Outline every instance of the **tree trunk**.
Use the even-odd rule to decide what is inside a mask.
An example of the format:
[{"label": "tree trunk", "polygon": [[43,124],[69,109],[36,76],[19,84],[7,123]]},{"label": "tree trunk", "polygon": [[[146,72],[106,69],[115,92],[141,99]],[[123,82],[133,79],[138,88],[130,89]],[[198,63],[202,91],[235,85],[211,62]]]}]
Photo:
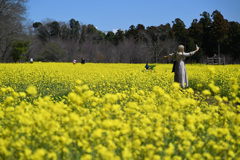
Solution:
[{"label": "tree trunk", "polygon": [[218,56],[220,59],[220,43],[218,43]]}]

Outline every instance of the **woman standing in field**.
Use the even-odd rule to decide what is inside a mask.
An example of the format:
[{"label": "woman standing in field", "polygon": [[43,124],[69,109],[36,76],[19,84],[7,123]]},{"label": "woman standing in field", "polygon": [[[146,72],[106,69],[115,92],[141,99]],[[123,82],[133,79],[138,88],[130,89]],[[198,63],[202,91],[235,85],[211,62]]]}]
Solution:
[{"label": "woman standing in field", "polygon": [[184,52],[184,47],[183,45],[179,45],[177,51],[177,53],[173,53],[168,55],[169,56],[164,56],[164,59],[168,59],[166,58],[171,57],[174,59],[175,59],[176,63],[173,69],[175,73],[174,78],[174,82],[179,82],[182,88],[187,87],[188,87],[188,81],[186,69],[184,61],[186,57],[189,57],[195,54],[199,49],[199,48],[196,44],[196,50],[191,52],[187,53]]}]

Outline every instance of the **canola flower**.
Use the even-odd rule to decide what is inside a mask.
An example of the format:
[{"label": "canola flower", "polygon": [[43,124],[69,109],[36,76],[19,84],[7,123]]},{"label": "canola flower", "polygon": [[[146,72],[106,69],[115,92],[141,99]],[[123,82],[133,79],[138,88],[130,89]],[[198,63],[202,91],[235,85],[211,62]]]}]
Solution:
[{"label": "canola flower", "polygon": [[84,64],[86,65],[67,63],[36,63],[32,64],[0,64],[0,73],[5,76],[0,76],[0,159],[90,159],[125,159],[177,159],[240,159],[240,95],[239,91],[240,65],[213,66],[201,65],[187,65],[190,88],[182,90],[177,83],[173,83],[173,74],[171,74],[171,65],[167,64],[156,65],[153,71],[146,72],[143,64]]}]

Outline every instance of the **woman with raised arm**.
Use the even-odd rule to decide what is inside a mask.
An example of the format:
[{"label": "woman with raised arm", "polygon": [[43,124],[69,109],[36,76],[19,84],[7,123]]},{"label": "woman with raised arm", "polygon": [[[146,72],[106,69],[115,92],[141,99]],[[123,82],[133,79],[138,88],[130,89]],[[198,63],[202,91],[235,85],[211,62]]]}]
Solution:
[{"label": "woman with raised arm", "polygon": [[187,87],[188,87],[188,81],[186,69],[184,61],[186,57],[189,57],[195,54],[199,49],[199,48],[196,44],[196,50],[191,52],[187,53],[184,52],[184,47],[183,45],[179,45],[177,51],[177,53],[173,53],[168,55],[169,56],[164,56],[164,59],[167,59],[168,57],[172,57],[176,62],[173,69],[175,74],[174,77],[174,82],[178,82],[182,88]]}]

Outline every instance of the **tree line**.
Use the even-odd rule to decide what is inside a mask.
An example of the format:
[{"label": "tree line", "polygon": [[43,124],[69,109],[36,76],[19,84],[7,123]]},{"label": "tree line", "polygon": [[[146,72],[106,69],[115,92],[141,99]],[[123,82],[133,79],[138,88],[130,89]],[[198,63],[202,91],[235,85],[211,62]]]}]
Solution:
[{"label": "tree line", "polygon": [[75,58],[78,63],[83,56],[87,62],[102,63],[167,63],[162,57],[167,54],[175,52],[178,45],[183,43],[186,51],[194,51],[196,43],[201,48],[199,53],[186,60],[190,63],[204,63],[207,57],[211,57],[215,54],[226,59],[226,63],[239,63],[240,40],[240,24],[237,22],[230,22],[224,18],[220,11],[216,10],[210,15],[207,11],[200,14],[201,18],[193,20],[189,29],[180,18],[176,18],[172,23],[162,24],[158,26],[151,26],[145,27],[143,24],[131,25],[128,30],[119,30],[115,33],[111,31],[107,32],[100,31],[93,24],[83,24],[77,20],[71,19],[67,22],[63,22],[48,20],[41,22],[35,22],[31,24],[26,23],[26,7],[27,0],[0,0],[0,58],[2,62],[25,62],[32,58],[36,61],[57,62],[72,62]]}]

